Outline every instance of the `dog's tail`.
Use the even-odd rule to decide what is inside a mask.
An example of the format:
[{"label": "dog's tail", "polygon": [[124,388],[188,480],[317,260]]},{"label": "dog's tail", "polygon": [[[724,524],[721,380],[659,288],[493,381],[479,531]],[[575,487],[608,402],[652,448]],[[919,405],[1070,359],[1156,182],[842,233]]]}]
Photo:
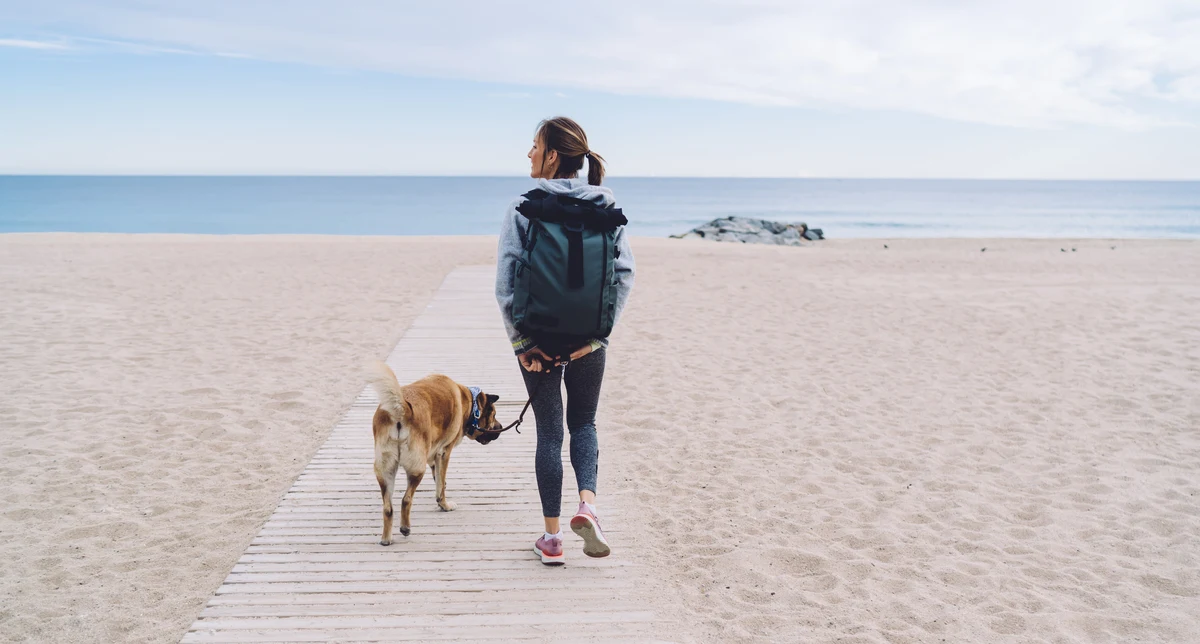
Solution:
[{"label": "dog's tail", "polygon": [[380,407],[389,413],[397,424],[402,423],[408,419],[409,408],[403,397],[401,387],[395,374],[391,368],[381,360],[372,365],[370,377],[370,382],[380,401]]}]

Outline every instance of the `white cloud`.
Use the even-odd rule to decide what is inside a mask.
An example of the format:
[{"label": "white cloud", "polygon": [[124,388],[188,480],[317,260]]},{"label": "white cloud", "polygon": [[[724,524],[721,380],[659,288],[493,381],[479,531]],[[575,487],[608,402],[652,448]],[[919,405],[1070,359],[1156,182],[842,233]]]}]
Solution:
[{"label": "white cloud", "polygon": [[61,43],[18,39],[6,39],[0,38],[0,47],[42,50],[61,50],[68,48]]},{"label": "white cloud", "polygon": [[18,10],[0,8],[0,18],[42,30],[70,25],[78,34],[137,42],[148,48],[243,55],[263,59],[487,81],[643,95],[696,98],[769,105],[906,111],[963,121],[1027,127],[1085,124],[1137,129],[1172,123],[1200,123],[1200,13],[1193,0],[1102,0],[912,1],[853,0],[833,2],[775,0],[613,1],[604,3],[492,2],[398,3],[384,0],[261,2],[219,2],[110,0],[84,3],[46,1]]},{"label": "white cloud", "polygon": [[185,55],[210,55],[223,56],[227,55],[217,52],[211,52],[183,49],[176,47],[161,46],[142,42],[133,42],[103,38],[85,37],[75,37],[71,39],[79,47],[88,47],[95,50],[112,51],[142,55],[162,54]]}]

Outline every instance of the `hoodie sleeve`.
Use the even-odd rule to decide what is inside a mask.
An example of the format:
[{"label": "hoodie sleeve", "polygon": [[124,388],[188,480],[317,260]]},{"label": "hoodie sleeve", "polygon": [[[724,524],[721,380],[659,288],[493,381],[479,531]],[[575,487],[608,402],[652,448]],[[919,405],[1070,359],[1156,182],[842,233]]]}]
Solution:
[{"label": "hoodie sleeve", "polygon": [[617,297],[615,309],[614,325],[618,322],[630,295],[634,285],[635,260],[626,233],[625,227],[621,227],[618,231],[616,237],[616,246],[620,255],[614,260],[614,272],[617,283]]},{"label": "hoodie sleeve", "polygon": [[519,355],[534,347],[533,341],[515,329],[512,316],[515,273],[515,267],[523,248],[528,226],[527,220],[515,209],[524,199],[518,198],[511,203],[502,222],[499,238],[495,291],[497,301],[509,339],[515,354]]}]

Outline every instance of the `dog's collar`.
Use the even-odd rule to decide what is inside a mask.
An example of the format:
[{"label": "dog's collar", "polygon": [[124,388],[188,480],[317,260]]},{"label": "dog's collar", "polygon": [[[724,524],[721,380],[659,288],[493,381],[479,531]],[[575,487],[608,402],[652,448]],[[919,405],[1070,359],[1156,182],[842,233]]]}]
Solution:
[{"label": "dog's collar", "polygon": [[481,410],[478,404],[478,397],[481,392],[481,388],[475,387],[469,387],[471,398],[471,411],[466,428],[474,431],[467,436],[474,439],[474,434],[480,431],[479,422],[481,415]]}]

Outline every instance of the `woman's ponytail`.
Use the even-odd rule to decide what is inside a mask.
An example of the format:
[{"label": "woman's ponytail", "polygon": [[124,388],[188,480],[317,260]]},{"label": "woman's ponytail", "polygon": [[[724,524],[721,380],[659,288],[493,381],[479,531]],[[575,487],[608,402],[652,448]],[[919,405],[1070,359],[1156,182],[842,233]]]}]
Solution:
[{"label": "woman's ponytail", "polygon": [[588,184],[597,186],[601,185],[603,179],[606,171],[603,157],[589,150],[585,155],[588,162]]}]

